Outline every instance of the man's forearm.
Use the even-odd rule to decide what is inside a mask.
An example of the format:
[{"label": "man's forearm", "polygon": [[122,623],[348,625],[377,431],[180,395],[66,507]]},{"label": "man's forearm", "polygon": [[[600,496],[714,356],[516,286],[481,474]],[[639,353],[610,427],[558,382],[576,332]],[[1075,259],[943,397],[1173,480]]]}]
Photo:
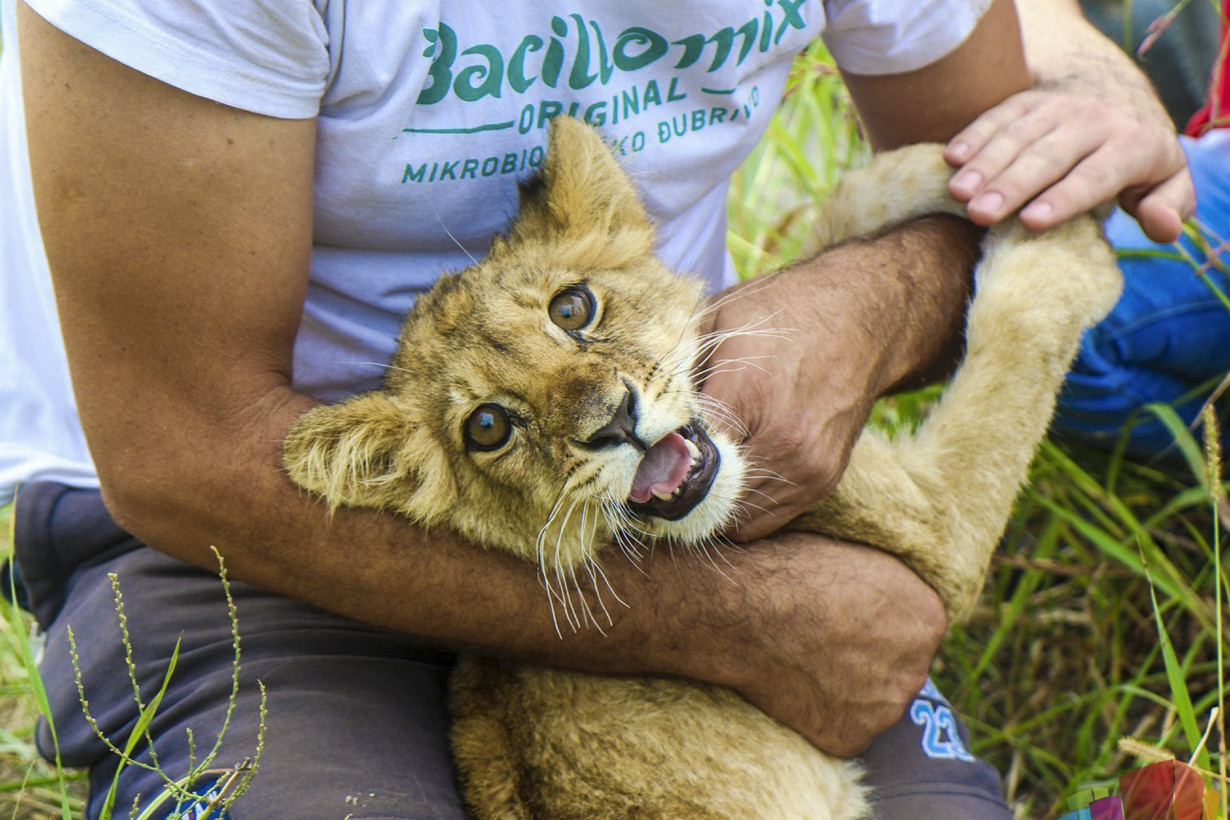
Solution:
[{"label": "man's forearm", "polygon": [[965,309],[971,292],[973,268],[979,256],[983,231],[962,219],[938,216],[918,220],[873,239],[843,244],[825,254],[826,260],[815,270],[816,284],[852,293],[845,305],[851,318],[862,322],[870,345],[882,355],[877,368],[878,381],[873,387],[876,397],[913,388],[947,377],[962,353]]},{"label": "man's forearm", "polygon": [[[757,506],[735,535],[738,540],[751,540],[779,530],[834,488],[876,399],[890,392],[921,385],[946,375],[961,351],[961,330],[981,231],[954,217],[938,216],[917,220],[876,238],[846,242],[796,266],[725,292],[711,316],[713,329],[733,331],[716,352],[704,391],[725,405],[742,424],[743,441],[753,462],[772,466],[772,474],[754,477],[747,492],[758,499]],[[779,331],[774,334],[740,334],[740,327]]]},{"label": "man's forearm", "polygon": [[1029,68],[1040,88],[1062,90],[1121,102],[1142,114],[1170,122],[1148,79],[1121,49],[1095,29],[1084,17],[1076,0],[1031,0],[1017,4]]},{"label": "man's forearm", "polygon": [[[253,410],[224,429],[209,418],[191,415],[187,409],[175,414],[176,425],[156,442],[146,438],[100,465],[105,498],[120,524],[152,547],[205,568],[214,563],[208,547],[217,546],[232,576],[376,626],[413,634],[438,643],[545,660],[577,649],[566,627],[562,641],[556,636],[546,596],[531,565],[500,552],[482,550],[446,533],[426,531],[405,519],[385,513],[341,508],[330,513],[322,501],[295,487],[280,468],[280,442],[297,416],[314,403],[284,388],[272,390]],[[632,623],[607,645],[614,645],[634,627]],[[627,637],[630,644],[644,642],[645,634]]]},{"label": "man's forearm", "polygon": [[[229,430],[195,430],[190,422],[175,429],[183,438],[146,451],[142,479],[121,481],[110,499],[124,525],[159,549],[208,567],[213,561],[207,546],[217,544],[233,576],[365,622],[458,648],[598,672],[680,675],[733,686],[762,708],[831,752],[853,754],[899,716],[902,705],[917,688],[945,625],[939,598],[898,561],[883,552],[798,533],[725,554],[718,567],[711,557],[653,549],[636,565],[612,549],[603,565],[607,582],[597,587],[583,572],[577,580],[572,606],[592,612],[598,625],[555,630],[549,598],[532,564],[498,551],[484,550],[444,534],[425,532],[405,519],[384,513],[339,509],[332,516],[319,501],[294,488],[279,468],[279,442],[290,423],[310,402],[285,390]],[[190,491],[171,476],[185,467],[196,471]],[[165,452],[176,447],[188,453],[172,465]]]}]

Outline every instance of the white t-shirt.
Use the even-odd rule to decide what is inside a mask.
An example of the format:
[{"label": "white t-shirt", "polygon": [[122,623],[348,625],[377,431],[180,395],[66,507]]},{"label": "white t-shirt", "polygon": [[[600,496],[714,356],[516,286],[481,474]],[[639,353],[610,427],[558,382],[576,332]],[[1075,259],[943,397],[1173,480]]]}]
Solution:
[{"label": "white t-shirt", "polygon": [[[921,67],[949,53],[967,36],[991,0],[621,0],[617,3],[547,0],[494,5],[484,0],[196,0],[27,0],[35,10],[59,28],[126,65],[194,94],[275,118],[318,118],[314,245],[307,304],[295,346],[296,389],[331,400],[376,386],[392,352],[402,314],[441,271],[461,268],[480,256],[516,210],[516,184],[542,163],[548,119],[570,113],[599,127],[639,186],[660,232],[659,253],[672,268],[705,276],[716,289],[733,278],[725,248],[727,178],[759,139],[782,94],[792,57],[822,32],[840,65],[859,74],[897,73]],[[34,217],[21,110],[13,0],[1,0],[4,50],[0,57],[0,257],[0,502],[21,482],[42,478],[88,487],[98,483],[76,418],[46,263]]]}]

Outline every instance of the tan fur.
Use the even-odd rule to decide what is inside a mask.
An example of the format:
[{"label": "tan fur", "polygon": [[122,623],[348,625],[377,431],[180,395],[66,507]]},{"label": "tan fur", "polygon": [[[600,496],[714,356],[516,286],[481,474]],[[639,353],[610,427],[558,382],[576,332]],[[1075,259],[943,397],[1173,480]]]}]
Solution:
[{"label": "tan fur", "polygon": [[[680,520],[635,519],[625,504],[642,452],[628,443],[597,449],[580,445],[609,423],[628,389],[639,391],[636,434],[650,444],[693,420],[708,429],[705,406],[693,391],[689,371],[710,342],[696,338],[700,285],[669,273],[652,256],[653,231],[633,187],[595,133],[572,120],[554,123],[543,178],[525,190],[520,218],[478,265],[443,279],[408,315],[385,389],[307,413],[288,435],[283,458],[293,480],[335,505],[384,508],[539,563],[556,616],[578,626],[593,617],[569,592],[576,572],[595,573],[611,542],[633,552],[644,534],[686,544],[706,544],[734,515],[745,466],[735,447],[714,433],[722,467],[708,496]],[[677,680],[611,678],[477,658],[463,660],[452,681],[453,743],[466,799],[478,818],[737,818],[855,820],[868,812],[858,766],[826,756],[727,689]],[[954,621],[968,615],[1037,443],[1045,433],[1056,394],[1083,330],[1111,309],[1120,287],[1117,265],[1092,218],[1082,218],[1037,237],[1012,224],[990,230],[969,316],[967,355],[946,393],[916,434],[889,441],[869,431],[858,441],[838,490],[793,525],[879,546],[900,556],[940,593]],[[947,170],[936,146],[918,146],[881,156],[838,186],[824,220],[828,242],[874,233],[923,214],[961,211],[946,194]],[[461,431],[473,408],[493,401],[516,412],[520,421],[510,444],[494,452],[467,452]],[[572,336],[547,320],[547,306],[557,293],[580,282],[593,291],[599,318]]]}]

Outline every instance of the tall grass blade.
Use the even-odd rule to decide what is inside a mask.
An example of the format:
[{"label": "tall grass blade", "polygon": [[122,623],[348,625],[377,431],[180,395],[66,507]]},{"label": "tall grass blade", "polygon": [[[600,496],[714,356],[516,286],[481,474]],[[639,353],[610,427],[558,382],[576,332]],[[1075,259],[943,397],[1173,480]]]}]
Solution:
[{"label": "tall grass blade", "polygon": [[1197,722],[1196,713],[1187,688],[1186,674],[1175,653],[1172,641],[1162,619],[1162,612],[1144,554],[1141,551],[1140,558],[1149,583],[1150,596],[1153,606],[1153,614],[1158,634],[1168,684],[1176,713],[1184,733],[1188,748],[1196,750],[1196,765],[1205,770],[1211,769],[1209,756],[1201,741],[1203,734],[1200,730]]},{"label": "tall grass blade", "polygon": [[[67,788],[68,776],[63,766],[58,738],[48,697],[28,642],[19,640],[18,654],[38,713],[46,720],[54,751],[53,763],[62,820],[72,820],[72,812]],[[24,620],[17,607],[0,601],[10,633],[16,637],[27,633]],[[15,576],[10,575],[9,600],[16,601]],[[14,517],[9,520],[8,544],[13,542]]]},{"label": "tall grass blade", "polygon": [[136,747],[147,734],[148,728],[153,719],[168,688],[177,663],[181,639],[177,639],[169,660],[159,689],[148,705],[141,709],[138,720],[125,743],[109,790],[100,814],[100,820],[110,820],[114,807],[120,774],[132,759],[132,754]]}]

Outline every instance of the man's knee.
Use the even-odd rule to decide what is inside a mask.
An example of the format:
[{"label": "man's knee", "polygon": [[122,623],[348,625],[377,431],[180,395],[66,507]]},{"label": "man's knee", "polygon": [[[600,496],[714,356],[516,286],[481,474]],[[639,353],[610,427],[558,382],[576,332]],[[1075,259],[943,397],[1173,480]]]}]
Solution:
[{"label": "man's knee", "polygon": [[872,790],[875,820],[1006,820],[1012,815],[1002,798],[1002,783],[994,768],[968,751],[968,733],[950,705],[929,681],[899,722],[875,740],[862,759],[867,771],[866,781]]}]

